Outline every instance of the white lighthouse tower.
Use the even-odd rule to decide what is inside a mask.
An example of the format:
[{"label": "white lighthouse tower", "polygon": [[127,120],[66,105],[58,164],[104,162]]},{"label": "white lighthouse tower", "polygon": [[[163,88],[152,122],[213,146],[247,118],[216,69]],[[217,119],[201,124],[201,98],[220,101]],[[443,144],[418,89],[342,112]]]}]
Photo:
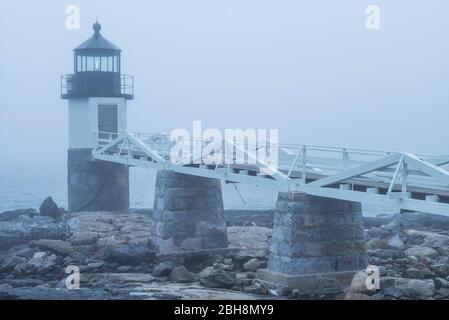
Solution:
[{"label": "white lighthouse tower", "polygon": [[122,133],[127,132],[127,100],[133,99],[133,77],[121,74],[121,50],[103,37],[100,33],[101,25],[97,22],[93,25],[94,35],[74,50],[74,74],[62,75],[62,98],[68,100],[69,108],[69,139],[68,162],[68,205],[70,211],[120,211],[129,209],[129,185],[128,168],[123,165],[92,160],[92,150],[107,143]]}]

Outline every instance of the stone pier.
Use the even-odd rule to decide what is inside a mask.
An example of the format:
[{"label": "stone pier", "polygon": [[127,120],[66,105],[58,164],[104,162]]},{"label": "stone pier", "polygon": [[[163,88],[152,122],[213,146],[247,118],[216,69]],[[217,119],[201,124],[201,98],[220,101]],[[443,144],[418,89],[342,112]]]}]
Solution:
[{"label": "stone pier", "polygon": [[270,252],[267,269],[259,270],[257,275],[259,280],[267,284],[279,292],[284,292],[296,289],[299,295],[334,294],[341,292],[349,285],[355,272],[366,269],[367,261],[361,205],[358,203],[312,196],[297,192],[279,192],[274,220],[273,233],[270,246]]},{"label": "stone pier", "polygon": [[157,175],[153,216],[153,221],[150,233],[150,240],[160,255],[188,252],[201,252],[210,250],[227,248],[228,244],[224,214],[221,185],[220,180],[182,174],[171,171],[159,171]]},{"label": "stone pier", "polygon": [[128,167],[124,165],[100,161],[95,161],[92,157],[92,149],[82,148],[84,149],[68,149],[68,207],[70,212],[89,211],[110,211],[112,212],[125,211],[129,210],[129,171]]}]

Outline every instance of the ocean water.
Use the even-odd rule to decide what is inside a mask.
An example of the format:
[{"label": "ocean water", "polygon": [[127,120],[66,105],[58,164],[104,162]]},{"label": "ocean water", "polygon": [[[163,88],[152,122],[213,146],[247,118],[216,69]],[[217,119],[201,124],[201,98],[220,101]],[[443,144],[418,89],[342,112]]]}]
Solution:
[{"label": "ocean water", "polygon": [[[16,174],[0,173],[0,212],[11,210],[27,208],[38,208],[42,202],[47,196],[51,196],[58,205],[67,208],[67,196],[66,173],[62,172],[45,173],[41,172],[20,176]],[[223,197],[224,205],[225,209],[250,210],[263,210],[272,209],[275,207],[277,196],[277,190],[272,188],[242,184],[235,185],[222,183]],[[152,208],[153,204],[155,187],[156,171],[147,169],[137,168],[131,168],[130,173],[130,206],[133,208]],[[387,206],[380,207],[367,204],[363,204],[363,212],[365,216],[371,216],[379,214],[394,213],[394,209]]]},{"label": "ocean water", "polygon": [[[42,202],[47,196],[51,196],[58,205],[67,208],[67,195],[66,172],[50,173],[41,173],[37,172],[34,174],[30,174],[23,176],[5,173],[0,174],[0,212],[11,210],[26,208],[38,208]],[[277,190],[267,188],[241,184],[237,186],[237,191],[233,184],[228,184],[222,183],[223,197],[225,209],[247,209],[262,210],[274,208],[276,202]],[[152,208],[153,204],[155,187],[156,171],[147,169],[135,168],[131,168],[130,173],[130,206],[133,208]]]}]

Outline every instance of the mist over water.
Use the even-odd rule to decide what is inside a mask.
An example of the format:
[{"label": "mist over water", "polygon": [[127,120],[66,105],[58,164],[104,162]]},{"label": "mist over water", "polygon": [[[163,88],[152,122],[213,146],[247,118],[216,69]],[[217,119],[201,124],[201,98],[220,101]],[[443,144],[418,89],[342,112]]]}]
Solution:
[{"label": "mist over water", "polygon": [[[0,182],[0,213],[5,211],[19,209],[30,208],[34,208],[38,209],[43,200],[48,196],[52,196],[57,204],[67,209],[67,185],[65,176],[65,172],[54,172],[49,174],[21,176],[13,173],[8,175],[4,174],[0,175]],[[265,210],[274,209],[276,203],[278,190],[267,187],[260,187],[252,185],[242,184],[236,184],[237,188],[232,184],[222,183],[223,200],[225,210]],[[136,168],[130,168],[130,208],[153,208],[156,174],[155,170]],[[362,204],[364,216],[373,216],[379,214],[384,214],[395,213],[395,210],[387,205],[383,206],[366,204]]]},{"label": "mist over water", "polygon": [[[60,206],[67,208],[67,185],[65,172],[52,172],[45,174],[41,174],[21,176],[14,173],[0,175],[0,207],[0,212],[11,210],[26,208],[38,208],[44,199],[48,196],[52,196],[56,203]],[[222,183],[224,205],[225,209],[236,209],[259,210],[273,209],[275,205],[277,196],[277,190],[264,187],[259,187],[241,184],[237,186],[238,192],[233,185]],[[134,168],[130,168],[130,208],[152,208],[153,206],[156,175],[156,171],[148,169]]]}]

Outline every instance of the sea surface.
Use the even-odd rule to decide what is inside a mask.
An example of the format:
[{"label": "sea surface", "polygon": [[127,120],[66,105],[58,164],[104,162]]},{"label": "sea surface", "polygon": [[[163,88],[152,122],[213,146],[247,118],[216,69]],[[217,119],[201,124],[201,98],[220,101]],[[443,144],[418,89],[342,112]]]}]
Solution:
[{"label": "sea surface", "polygon": [[[66,176],[65,172],[44,173],[36,172],[35,174],[19,175],[11,173],[0,173],[0,212],[11,210],[26,208],[38,208],[42,202],[46,197],[51,196],[58,205],[67,209],[67,193]],[[261,210],[274,209],[277,196],[277,190],[268,187],[240,184],[239,185],[222,183],[224,205],[225,209],[236,210]],[[130,173],[130,206],[133,208],[153,208],[156,171],[152,170],[137,168],[131,168]],[[364,204],[363,207],[364,215],[369,216],[384,213],[392,213],[392,209],[387,206],[381,207]]]}]

